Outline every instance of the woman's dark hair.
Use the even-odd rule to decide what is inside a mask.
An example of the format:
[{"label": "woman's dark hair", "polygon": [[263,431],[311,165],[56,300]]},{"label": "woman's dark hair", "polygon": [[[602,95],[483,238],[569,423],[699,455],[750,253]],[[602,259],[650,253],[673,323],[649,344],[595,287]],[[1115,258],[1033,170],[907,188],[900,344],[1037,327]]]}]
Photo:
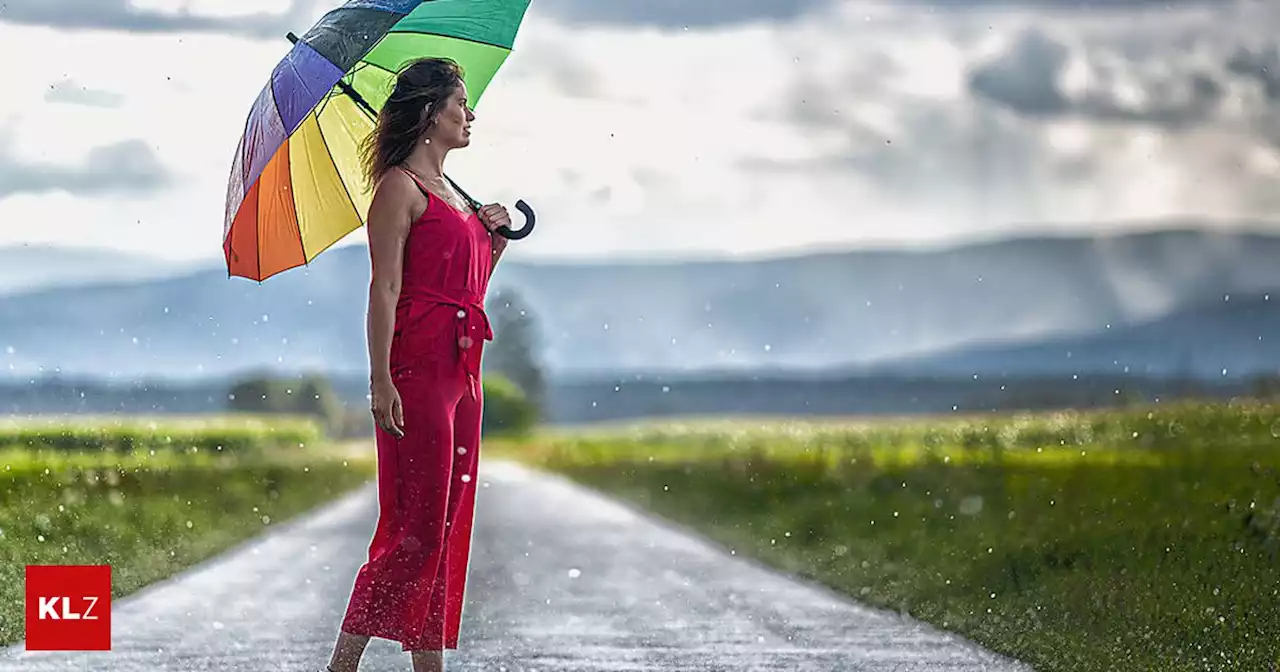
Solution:
[{"label": "woman's dark hair", "polygon": [[390,169],[402,163],[412,153],[416,141],[430,125],[443,105],[463,80],[463,71],[455,61],[445,58],[428,58],[415,61],[403,68],[397,78],[395,87],[378,115],[375,131],[366,139],[364,148],[365,168],[370,188]]}]

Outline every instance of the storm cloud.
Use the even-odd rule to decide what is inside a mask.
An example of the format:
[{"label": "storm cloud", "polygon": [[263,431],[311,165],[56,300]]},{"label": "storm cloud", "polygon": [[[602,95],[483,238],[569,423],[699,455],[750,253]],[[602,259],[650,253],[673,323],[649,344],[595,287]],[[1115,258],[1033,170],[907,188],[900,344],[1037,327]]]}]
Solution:
[{"label": "storm cloud", "polygon": [[[1273,36],[1280,25],[1280,9],[1258,4],[1177,4],[1129,11],[1027,10],[1028,2],[1016,9],[994,9],[989,1],[982,12],[917,14],[891,9],[868,10],[865,21],[853,10],[796,40],[797,67],[790,90],[764,112],[803,128],[815,140],[809,151],[780,151],[772,145],[738,162],[748,172],[770,180],[785,176],[843,186],[861,197],[931,204],[957,228],[990,223],[1154,220],[1186,213],[1226,220],[1275,217],[1280,205],[1274,182],[1280,175],[1280,44]],[[849,48],[838,56],[817,53],[842,30]]]},{"label": "storm cloud", "polygon": [[283,14],[257,13],[232,18],[204,16],[185,10],[169,13],[134,8],[129,0],[7,0],[0,8],[0,21],[17,24],[50,26],[62,29],[102,29],[135,32],[214,32],[258,38],[280,37],[290,30],[298,30],[307,19],[313,2],[309,0],[293,0]]},{"label": "storm cloud", "polygon": [[833,5],[839,0],[536,0],[531,9],[567,23],[622,26],[653,26],[667,28],[702,28],[763,21],[786,21]]},{"label": "storm cloud", "polygon": [[150,147],[138,139],[92,148],[81,165],[69,167],[21,160],[0,153],[0,198],[18,194],[61,191],[84,196],[98,196],[110,193],[150,193],[170,184],[170,176],[156,158]]},{"label": "storm cloud", "polygon": [[1217,114],[1228,91],[1238,84],[1250,84],[1229,66],[1225,47],[1219,47],[1219,55],[1202,52],[1182,55],[1173,39],[1164,50],[1146,48],[1139,53],[1131,44],[1081,43],[1069,46],[1038,28],[1026,28],[998,54],[973,65],[968,82],[973,94],[1029,117],[1053,118],[1079,116],[1101,121],[1145,122],[1165,126],[1180,126],[1208,121]]}]

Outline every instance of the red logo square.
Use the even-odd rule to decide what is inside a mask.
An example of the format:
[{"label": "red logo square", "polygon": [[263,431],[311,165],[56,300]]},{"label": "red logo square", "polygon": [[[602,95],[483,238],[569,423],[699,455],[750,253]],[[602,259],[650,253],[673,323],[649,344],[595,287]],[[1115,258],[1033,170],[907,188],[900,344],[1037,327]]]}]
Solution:
[{"label": "red logo square", "polygon": [[25,589],[25,648],[29,651],[102,651],[111,649],[111,565],[73,566],[45,565],[27,565]]}]

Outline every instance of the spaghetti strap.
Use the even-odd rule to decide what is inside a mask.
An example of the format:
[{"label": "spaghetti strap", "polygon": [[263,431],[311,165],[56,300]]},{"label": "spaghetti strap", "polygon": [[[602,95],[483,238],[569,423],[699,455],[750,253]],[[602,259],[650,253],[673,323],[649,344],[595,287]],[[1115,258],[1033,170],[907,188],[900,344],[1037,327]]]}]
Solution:
[{"label": "spaghetti strap", "polygon": [[[450,178],[446,175],[441,175],[450,185],[459,194],[472,210],[478,211],[482,207],[480,203],[473,198],[463,190]],[[409,176],[427,196],[429,199],[433,196],[416,174],[400,165],[396,167]]]},{"label": "spaghetti strap", "polygon": [[481,206],[454,185],[453,181],[448,176],[443,176],[460,194],[467,203],[471,211],[467,212],[461,211],[446,198],[432,193],[426,186],[417,174],[401,166],[396,167],[410,177],[424,194],[428,200],[428,209],[430,208],[432,199],[438,200],[461,218],[467,219],[474,216],[478,216],[478,211]]},{"label": "spaghetti strap", "polygon": [[417,175],[401,166],[396,167],[411,178],[428,199],[429,201],[433,196]]}]

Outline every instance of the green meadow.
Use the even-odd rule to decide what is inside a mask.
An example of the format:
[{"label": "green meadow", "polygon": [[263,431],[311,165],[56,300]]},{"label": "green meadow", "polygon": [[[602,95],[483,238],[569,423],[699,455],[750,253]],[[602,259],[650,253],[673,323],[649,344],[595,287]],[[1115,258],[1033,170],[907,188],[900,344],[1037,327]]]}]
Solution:
[{"label": "green meadow", "polygon": [[786,420],[646,423],[540,434],[529,439],[489,443],[488,454],[517,459],[596,487],[699,531],[720,544],[794,574],[819,581],[863,602],[911,615],[1046,670],[1274,670],[1280,656],[1280,406],[1232,403],[1083,413],[876,421],[863,423]]}]

